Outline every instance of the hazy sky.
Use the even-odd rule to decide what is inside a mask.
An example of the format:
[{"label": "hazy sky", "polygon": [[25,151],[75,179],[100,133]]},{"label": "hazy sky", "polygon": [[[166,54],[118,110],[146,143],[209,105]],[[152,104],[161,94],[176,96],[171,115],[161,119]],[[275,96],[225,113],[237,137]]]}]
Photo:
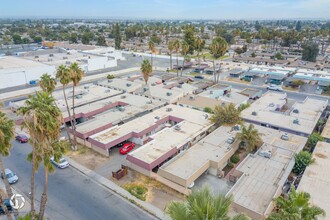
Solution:
[{"label": "hazy sky", "polygon": [[84,17],[103,18],[157,18],[161,19],[165,18],[174,19],[180,18],[205,19],[263,19],[308,18],[330,18],[330,0],[0,0],[0,17],[43,17],[48,18],[55,17],[78,18]]}]

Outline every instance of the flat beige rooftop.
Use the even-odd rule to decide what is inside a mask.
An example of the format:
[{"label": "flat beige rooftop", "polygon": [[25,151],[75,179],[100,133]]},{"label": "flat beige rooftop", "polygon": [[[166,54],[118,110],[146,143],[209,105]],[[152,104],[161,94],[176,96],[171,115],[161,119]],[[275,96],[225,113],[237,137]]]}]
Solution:
[{"label": "flat beige rooftop", "polygon": [[325,210],[327,217],[318,217],[318,219],[329,219],[330,213],[330,202],[329,198],[330,192],[330,177],[329,173],[330,167],[330,144],[325,142],[318,142],[313,153],[313,157],[316,161],[314,163],[307,167],[302,178],[298,187],[298,191],[303,191],[309,193],[311,196],[310,202],[314,205],[318,206]]},{"label": "flat beige rooftop", "polygon": [[[208,119],[204,117],[205,113],[203,112],[174,105],[170,105],[163,107],[147,114],[134,120],[117,127],[108,129],[89,137],[104,144],[108,143],[130,133],[134,131],[134,132],[138,133],[154,125],[157,120],[156,118],[162,119],[168,116],[172,116],[183,119],[188,123],[195,124],[199,126],[206,127],[211,125]],[[141,151],[141,149],[146,148],[146,146],[144,146],[133,152]],[[185,130],[181,129],[182,132],[190,132],[189,129]],[[172,111],[168,112],[167,109],[172,108]],[[169,137],[168,140],[163,141],[169,141]]]},{"label": "flat beige rooftop", "polygon": [[232,188],[228,194],[232,194],[234,198],[234,203],[235,203],[257,213],[264,214],[267,208],[273,200],[277,190],[282,186],[293,168],[294,162],[294,154],[302,150],[307,140],[307,138],[300,136],[289,134],[289,140],[287,141],[281,139],[282,132],[272,129],[259,126],[255,126],[262,135],[264,143],[259,151],[271,151],[272,153],[271,158],[266,158],[262,156],[258,155],[258,151],[255,155],[248,155],[240,164],[236,169],[238,171],[242,173],[242,175]]},{"label": "flat beige rooftop", "polygon": [[33,61],[21,58],[12,56],[6,56],[4,57],[0,57],[0,73],[1,73],[5,70],[7,71],[11,69],[20,69],[20,68],[24,69],[29,68],[40,67],[49,66],[47,65]]},{"label": "flat beige rooftop", "polygon": [[189,95],[179,99],[178,103],[180,104],[192,106],[198,108],[202,108],[209,107],[213,109],[217,106],[220,105],[220,106],[224,105],[228,105],[230,103],[220,100],[218,100],[210,98],[204,96],[194,95]]},{"label": "flat beige rooftop", "polygon": [[330,117],[329,117],[323,129],[321,136],[325,138],[330,139]]},{"label": "flat beige rooftop", "polygon": [[232,127],[221,126],[183,153],[162,166],[160,169],[186,180],[196,173],[200,168],[211,161],[217,163],[229,153],[231,149],[231,144],[227,143],[228,138],[236,136],[237,131],[231,131]]},{"label": "flat beige rooftop", "polygon": [[[312,133],[315,126],[323,111],[327,104],[327,101],[324,101],[307,97],[303,102],[295,102],[292,106],[288,106],[286,110],[287,97],[286,93],[270,92],[266,92],[261,98],[256,101],[248,108],[241,112],[241,117],[247,120],[256,121],[260,123],[268,124],[275,127],[283,128],[302,133],[308,134]],[[283,105],[284,107],[283,111],[275,111],[276,108],[281,108]],[[299,124],[296,124],[292,121],[299,119]],[[296,108],[300,113],[293,113]],[[256,115],[251,114],[255,111]]]}]

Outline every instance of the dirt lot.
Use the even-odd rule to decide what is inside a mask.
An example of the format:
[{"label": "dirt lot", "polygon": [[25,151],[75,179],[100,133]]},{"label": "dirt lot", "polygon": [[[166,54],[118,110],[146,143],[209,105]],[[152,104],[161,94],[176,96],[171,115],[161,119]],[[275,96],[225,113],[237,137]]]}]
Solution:
[{"label": "dirt lot", "polygon": [[127,175],[118,181],[118,180],[111,178],[111,180],[115,182],[117,184],[122,187],[126,184],[128,183],[132,183],[141,184],[148,188],[148,194],[147,192],[146,202],[150,203],[159,208],[162,210],[164,210],[167,204],[172,201],[174,200],[179,201],[183,201],[185,197],[181,194],[172,189],[157,181],[153,179],[143,175],[133,170],[129,169]]},{"label": "dirt lot", "polygon": [[103,164],[109,160],[110,159],[96,152],[91,149],[81,145],[79,145],[77,151],[73,151],[70,149],[69,148],[65,156],[69,156],[72,159],[76,161],[80,164],[92,170],[94,170],[98,168],[103,165]]}]

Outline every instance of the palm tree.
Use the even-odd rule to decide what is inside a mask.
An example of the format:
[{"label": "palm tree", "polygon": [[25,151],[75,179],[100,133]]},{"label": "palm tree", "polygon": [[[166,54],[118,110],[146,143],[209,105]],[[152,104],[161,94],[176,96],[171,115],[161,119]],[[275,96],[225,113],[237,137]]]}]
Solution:
[{"label": "palm tree", "polygon": [[232,197],[226,197],[223,195],[213,195],[209,188],[204,187],[204,188],[194,191],[189,195],[187,197],[187,202],[182,202],[172,201],[165,210],[173,220],[189,220],[194,219],[198,220],[213,219],[223,219],[248,220],[249,218],[244,215],[240,214],[234,217],[235,218],[230,218],[228,215],[232,201]]},{"label": "palm tree", "polygon": [[[0,153],[2,157],[6,157],[10,155],[10,150],[12,146],[10,141],[14,138],[14,134],[15,126],[14,121],[9,119],[6,115],[6,114],[0,111]],[[3,175],[4,182],[5,184],[7,194],[9,198],[11,198],[13,194],[7,178],[6,175]],[[7,209],[8,208],[4,205],[2,196],[0,194],[0,203],[2,208],[7,216],[8,219],[11,219],[11,216]],[[0,167],[2,174],[4,174],[5,174],[4,164],[3,166],[2,158],[0,156]],[[15,215],[16,217],[16,212]]]},{"label": "palm tree", "polygon": [[148,46],[151,52],[151,67],[153,64],[153,54],[155,51],[155,46],[154,42],[150,40],[148,44]]},{"label": "palm tree", "polygon": [[175,50],[174,45],[174,40],[170,40],[168,44],[168,48],[170,57],[170,69],[172,70],[173,69],[172,62],[172,55],[174,48]]},{"label": "palm tree", "polygon": [[266,220],[279,220],[286,219],[299,220],[303,219],[310,220],[314,220],[318,219],[318,216],[325,216],[326,214],[324,210],[319,207],[311,205],[309,201],[311,196],[305,192],[297,192],[293,186],[287,199],[282,196],[279,197],[274,200],[275,204],[275,208],[273,212]]},{"label": "palm tree", "polygon": [[[59,80],[62,85],[62,89],[64,98],[66,105],[67,110],[70,121],[71,127],[73,130],[73,120],[71,114],[70,108],[68,104],[67,98],[65,90],[68,85],[72,80],[69,73],[69,69],[65,66],[64,65],[60,65],[57,69],[56,74],[56,78],[59,79]],[[72,140],[65,122],[64,121],[65,126],[71,146],[74,146],[72,142]]]},{"label": "palm tree", "polygon": [[147,86],[148,80],[152,72],[152,67],[149,61],[150,60],[144,59],[141,65],[141,68],[140,69],[142,73],[144,80]]},{"label": "palm tree", "polygon": [[185,61],[187,54],[189,50],[189,44],[185,41],[184,40],[181,44],[181,54],[183,57],[183,64],[182,66],[180,75],[182,76],[183,71],[184,69]]},{"label": "palm tree", "polygon": [[[211,44],[209,48],[210,50],[210,52],[213,57],[213,61],[214,79],[215,83],[218,83],[220,75],[220,72],[216,74],[215,60],[219,59],[220,57],[224,55],[228,47],[228,44],[224,38],[220,37],[217,37],[213,39]],[[220,71],[220,66],[219,69]]]},{"label": "palm tree", "polygon": [[175,39],[173,43],[173,46],[175,51],[177,55],[176,59],[177,73],[177,77],[179,74],[179,68],[178,59],[178,55],[180,47],[180,41],[177,39]]},{"label": "palm tree", "polygon": [[47,92],[50,94],[54,91],[56,86],[56,82],[55,78],[52,78],[51,75],[50,75],[46,73],[42,75],[39,82],[39,86],[41,87],[42,91]]},{"label": "palm tree", "polygon": [[73,117],[73,130],[74,142],[73,149],[76,150],[77,150],[77,142],[76,131],[76,127],[75,108],[75,87],[79,85],[80,82],[85,74],[83,70],[81,69],[77,63],[74,63],[70,65],[69,69],[69,73],[71,80],[73,83],[72,103]]},{"label": "palm tree", "polygon": [[195,44],[197,53],[198,63],[198,67],[200,71],[200,54],[202,51],[204,47],[205,43],[205,42],[201,37],[197,37],[196,40],[196,44]]},{"label": "palm tree", "polygon": [[216,125],[216,127],[220,127],[222,125],[234,125],[238,123],[240,123],[240,112],[239,110],[235,108],[234,104],[230,103],[229,105],[225,106],[221,106],[219,105],[214,107],[214,114],[210,117],[210,121]]},{"label": "palm tree", "polygon": [[236,138],[242,142],[246,148],[247,152],[251,152],[255,150],[259,147],[260,147],[263,141],[262,140],[260,136],[262,136],[261,135],[258,130],[254,128],[254,125],[250,124],[249,125],[247,128],[244,124],[242,127],[242,129],[240,133],[237,133]]},{"label": "palm tree", "polygon": [[23,115],[23,120],[22,127],[28,129],[29,133],[31,137],[30,139],[32,143],[32,153],[28,154],[28,158],[32,163],[31,186],[31,216],[35,216],[34,203],[34,179],[35,173],[38,169],[39,165],[42,160],[42,147],[47,146],[50,142],[50,138],[55,129],[61,122],[60,116],[61,117],[59,109],[55,105],[55,99],[47,93],[41,92],[37,92],[35,96],[29,96],[25,103],[25,106],[18,109],[18,114]]}]

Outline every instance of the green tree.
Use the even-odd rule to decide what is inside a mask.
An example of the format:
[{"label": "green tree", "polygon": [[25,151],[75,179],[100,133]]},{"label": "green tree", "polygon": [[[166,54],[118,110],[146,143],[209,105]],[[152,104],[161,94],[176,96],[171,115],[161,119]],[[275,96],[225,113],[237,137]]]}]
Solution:
[{"label": "green tree", "polygon": [[141,68],[140,69],[142,73],[142,75],[146,84],[147,85],[149,78],[152,72],[152,67],[150,62],[148,61],[150,60],[144,59],[141,65]]},{"label": "green tree", "polygon": [[314,220],[318,219],[318,216],[325,216],[325,211],[319,207],[311,205],[310,200],[310,194],[303,192],[298,192],[292,187],[292,191],[287,198],[281,196],[275,199],[275,207],[272,214],[266,220],[281,220],[285,219],[292,220]]},{"label": "green tree", "polygon": [[50,75],[46,73],[47,74],[43,74],[40,79],[39,84],[39,85],[43,91],[48,93],[50,94],[54,91],[56,86],[56,82],[55,78],[51,77],[51,75]]},{"label": "green tree", "polygon": [[[68,103],[66,92],[66,88],[72,81],[72,80],[70,76],[69,70],[66,66],[62,65],[61,65],[57,68],[56,73],[56,77],[60,82],[62,85],[62,89],[65,102],[70,122],[71,128],[72,130],[74,125],[73,119],[71,113],[70,107]],[[68,127],[67,127],[65,122],[64,122],[66,130],[68,134],[69,141],[71,145],[72,147],[73,145],[73,143],[70,135],[69,134]]]},{"label": "green tree", "polygon": [[187,57],[186,58],[188,51],[189,53],[189,44],[187,42],[183,41],[181,44],[181,54],[183,57],[183,62],[181,70],[181,75],[180,73],[181,77],[184,69],[185,61]]},{"label": "green tree", "polygon": [[218,72],[217,70],[216,72],[215,60],[219,59],[220,57],[224,55],[228,47],[228,45],[226,41],[221,37],[217,37],[213,39],[211,44],[209,48],[210,48],[210,52],[213,58],[214,79],[214,82],[217,83],[219,82],[220,74],[220,67]]},{"label": "green tree", "polygon": [[121,48],[121,43],[122,39],[120,29],[120,27],[118,23],[116,23],[115,28],[115,32],[114,30],[115,36],[115,49],[120,50]]},{"label": "green tree", "polygon": [[254,52],[252,52],[251,55],[251,57],[256,57],[256,53]]},{"label": "green tree", "polygon": [[156,51],[155,43],[154,42],[150,40],[148,44],[149,49],[151,52],[151,66],[153,66],[153,55]]},{"label": "green tree", "polygon": [[177,71],[177,77],[179,74],[179,67],[178,58],[180,47],[180,41],[177,39],[175,39],[173,43],[173,46],[177,56],[176,59],[176,63],[177,69],[176,67]]},{"label": "green tree", "polygon": [[274,58],[278,60],[284,60],[284,58],[280,52],[279,52],[277,53],[276,53]]},{"label": "green tree", "polygon": [[[58,134],[61,121],[60,118],[60,111],[55,105],[55,99],[47,93],[41,92],[36,92],[35,96],[31,95],[29,97],[26,101],[25,106],[18,109],[18,114],[23,116],[23,120],[22,127],[27,129],[31,137],[30,139],[32,144],[32,153],[28,154],[28,158],[32,163],[31,186],[31,214],[33,217],[35,213],[34,206],[34,197],[35,199],[34,188],[35,185],[34,180],[34,175],[43,159],[42,152],[43,151],[42,147],[47,146],[50,142],[50,138],[58,127]],[[45,198],[42,198],[43,203]]]},{"label": "green tree", "polygon": [[324,139],[319,133],[315,132],[313,133],[308,137],[307,146],[311,151],[314,150],[315,147],[318,141],[324,141]]},{"label": "green tree", "polygon": [[20,35],[16,34],[12,35],[12,37],[14,44],[22,44],[22,39]]},{"label": "green tree", "polygon": [[298,87],[305,84],[305,82],[301,80],[293,80],[290,84],[291,87]]},{"label": "green tree", "polygon": [[77,150],[77,141],[76,128],[76,124],[75,105],[75,89],[79,84],[85,74],[84,72],[79,66],[76,62],[75,62],[71,64],[68,71],[72,82],[73,83],[72,92],[72,109],[73,113],[72,117],[73,123],[72,131],[73,131],[74,142],[73,149],[76,150]]},{"label": "green tree", "polygon": [[87,31],[83,33],[81,40],[83,44],[90,44],[90,40],[91,42],[94,38],[94,34],[91,32]]},{"label": "green tree", "polygon": [[261,134],[259,132],[255,127],[254,129],[254,125],[250,124],[249,125],[247,128],[244,124],[242,127],[242,128],[241,132],[237,133],[236,137],[243,145],[246,149],[247,152],[252,152],[256,150],[260,147],[263,142],[261,138]]},{"label": "green tree", "polygon": [[300,151],[299,153],[295,155],[295,164],[293,168],[293,172],[296,174],[300,175],[306,168],[308,166],[314,162],[314,159],[312,158],[312,154],[306,151]]},{"label": "green tree", "polygon": [[[0,155],[1,153],[0,161],[0,165],[1,173],[3,174],[5,173],[5,169],[2,161],[2,157],[6,157],[10,155],[10,149],[12,148],[11,141],[13,140],[14,136],[15,125],[14,121],[9,119],[6,115],[6,114],[0,111]],[[9,198],[13,195],[12,191],[7,178],[6,175],[3,175],[3,179],[5,184],[6,191]],[[9,214],[6,204],[5,206],[4,204],[1,192],[0,195],[0,203],[2,210],[4,210],[5,214],[6,214],[8,219],[12,219],[11,218],[10,212]]]},{"label": "green tree", "polygon": [[200,54],[205,46],[205,42],[202,38],[198,37],[196,39],[195,45],[197,53],[198,63],[198,67],[200,70]]},{"label": "green tree", "polygon": [[170,40],[168,44],[168,49],[170,57],[170,69],[172,70],[173,69],[172,60],[172,55],[174,48],[175,50],[174,45],[174,40]]},{"label": "green tree", "polygon": [[213,111],[211,107],[205,107],[203,110],[204,112],[212,114],[210,113],[213,113]]},{"label": "green tree", "polygon": [[299,20],[296,24],[296,27],[295,28],[297,32],[300,32],[302,28],[301,20],[300,22]]},{"label": "green tree", "polygon": [[319,48],[318,44],[311,42],[310,42],[303,45],[302,46],[303,49],[302,54],[302,60],[305,61],[315,62],[319,52]]},{"label": "green tree", "polygon": [[195,41],[196,43],[195,36],[195,28],[193,26],[189,26],[185,29],[184,33],[183,40],[184,41],[189,45],[189,49],[188,54],[193,54],[195,49]]},{"label": "green tree", "polygon": [[78,34],[76,33],[71,33],[69,38],[69,42],[72,43],[78,43]]},{"label": "green tree", "polygon": [[232,201],[232,197],[226,197],[223,195],[213,195],[209,188],[204,188],[194,191],[189,195],[187,197],[187,201],[185,202],[172,201],[165,210],[173,220],[207,220],[205,219],[211,220],[222,219],[227,220],[232,219],[239,220],[248,220],[249,218],[242,214],[236,215],[235,217],[231,218],[228,215]]},{"label": "green tree", "polygon": [[107,44],[104,36],[103,35],[99,35],[101,36],[98,36],[97,41],[97,45],[100,46],[107,46]]},{"label": "green tree", "polygon": [[213,111],[214,114],[210,117],[210,121],[216,125],[218,127],[222,126],[223,125],[234,125],[240,122],[240,112],[239,110],[235,108],[234,104],[230,103],[229,105],[225,106],[219,106],[221,105],[215,106],[215,107]]}]

